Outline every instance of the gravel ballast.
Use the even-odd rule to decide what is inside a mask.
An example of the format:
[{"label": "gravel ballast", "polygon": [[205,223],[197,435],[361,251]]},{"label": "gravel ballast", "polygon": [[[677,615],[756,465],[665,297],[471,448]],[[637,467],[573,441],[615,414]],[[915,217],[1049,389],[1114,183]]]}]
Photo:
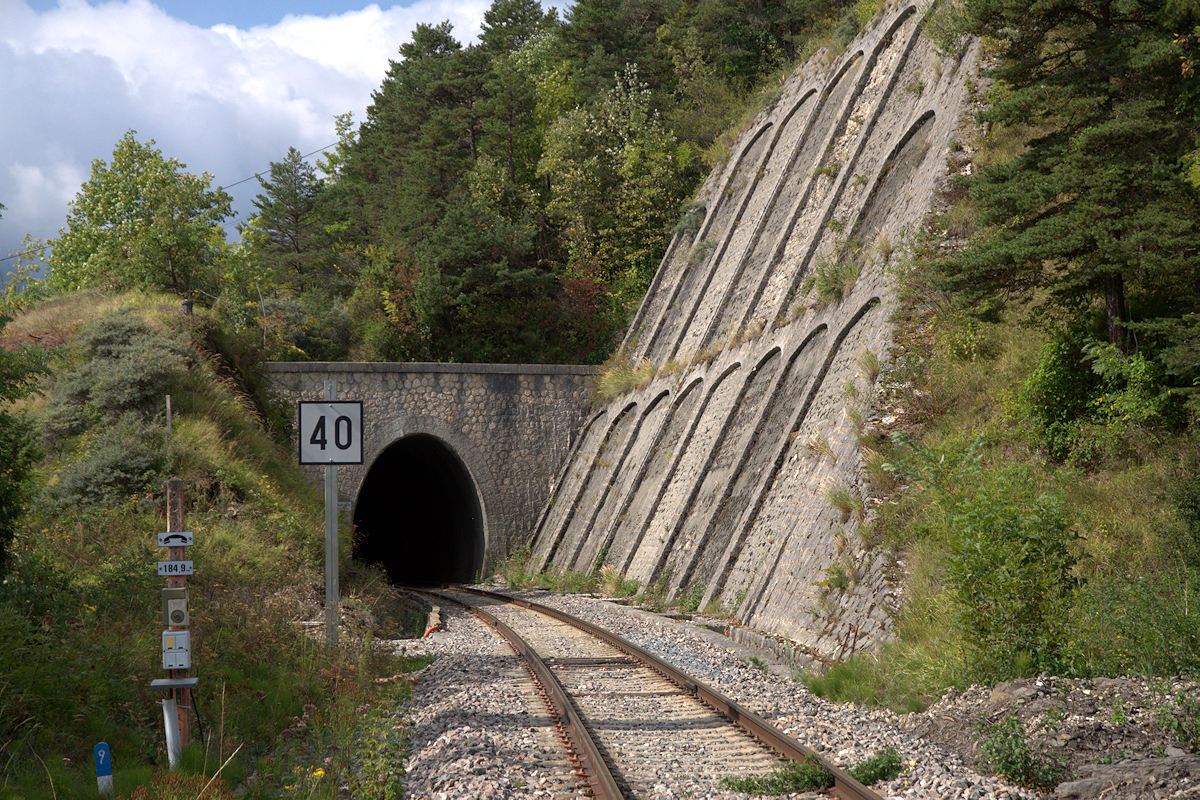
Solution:
[{"label": "gravel ballast", "polygon": [[[872,787],[887,798],[967,798],[971,800],[1032,799],[1046,796],[979,773],[973,766],[980,764],[975,726],[981,716],[995,715],[1053,693],[1055,679],[1043,679],[1044,689],[1022,682],[949,694],[923,714],[896,715],[890,711],[831,703],[813,695],[798,681],[751,664],[748,650],[705,628],[593,597],[535,591],[510,593],[580,616],[636,643],[736,700],[840,766],[849,767],[891,746],[900,753],[905,769],[899,777]],[[557,735],[526,673],[510,650],[485,626],[458,608],[442,607],[441,628],[422,640],[394,642],[408,653],[431,653],[437,660],[421,674],[410,706],[400,712],[410,729],[406,785],[407,797],[447,800],[463,798],[561,798],[581,796]],[[1059,797],[1162,798],[1200,797],[1196,758],[1158,744],[1155,760],[1125,750],[1089,751],[1090,764],[1067,763],[1071,778],[1059,786]],[[705,789],[683,778],[687,766],[663,762],[663,781],[654,787],[654,798],[740,798],[748,795]],[[1059,740],[1068,740],[1095,723],[1084,715],[1075,720],[1058,710]],[[1059,693],[1093,696],[1068,683],[1058,683]],[[1130,779],[1144,770],[1146,779]],[[1115,684],[1101,684],[1111,692]]]}]

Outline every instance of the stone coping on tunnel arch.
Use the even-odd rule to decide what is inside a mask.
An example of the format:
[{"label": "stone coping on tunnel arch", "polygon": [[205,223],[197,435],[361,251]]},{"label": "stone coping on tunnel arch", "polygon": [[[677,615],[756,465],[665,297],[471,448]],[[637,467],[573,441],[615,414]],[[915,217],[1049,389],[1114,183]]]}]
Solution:
[{"label": "stone coping on tunnel arch", "polygon": [[[462,464],[482,514],[482,532],[462,532],[462,537],[483,537],[482,558],[476,566],[485,573],[516,549],[530,541],[536,520],[591,408],[592,381],[599,368],[587,365],[408,362],[265,362],[263,371],[276,397],[293,406],[293,424],[299,400],[322,400],[324,380],[338,382],[337,398],[364,402],[364,464],[339,467],[339,497],[353,502],[353,518],[360,526],[369,520],[359,518],[363,490],[400,483],[406,473],[396,457],[398,453],[443,453]],[[417,448],[409,446],[417,436],[438,441],[440,448]],[[304,469],[315,483],[321,479],[322,467],[309,465]],[[400,520],[388,536],[414,535]],[[442,531],[448,540],[454,541],[459,533]],[[389,471],[388,480],[379,480],[382,471]],[[462,544],[474,548],[477,541]]]},{"label": "stone coping on tunnel arch", "polygon": [[600,367],[592,365],[474,363],[441,362],[264,362],[266,372],[283,373],[309,373],[323,371],[334,373],[433,373],[499,375],[566,375],[593,376],[598,374]]}]

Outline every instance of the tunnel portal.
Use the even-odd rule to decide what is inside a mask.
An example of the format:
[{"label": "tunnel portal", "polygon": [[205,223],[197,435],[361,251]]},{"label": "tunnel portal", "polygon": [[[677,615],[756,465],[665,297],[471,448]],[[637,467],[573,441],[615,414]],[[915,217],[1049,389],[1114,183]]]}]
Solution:
[{"label": "tunnel portal", "polygon": [[354,557],[384,567],[392,584],[425,585],[449,582],[466,582],[475,579],[482,569],[485,544],[483,517],[476,485],[463,461],[444,441],[429,434],[414,434],[398,440],[384,449],[371,465],[359,489],[354,512]]}]

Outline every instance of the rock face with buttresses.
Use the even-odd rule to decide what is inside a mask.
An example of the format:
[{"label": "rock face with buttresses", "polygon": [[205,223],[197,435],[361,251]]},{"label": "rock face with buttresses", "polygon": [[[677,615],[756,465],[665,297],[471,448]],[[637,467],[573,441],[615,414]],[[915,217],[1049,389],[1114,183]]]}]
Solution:
[{"label": "rock face with buttresses", "polygon": [[625,356],[657,367],[653,381],[609,403],[587,419],[540,518],[532,545],[533,567],[589,572],[606,564],[625,578],[731,612],[742,625],[790,642],[807,656],[838,659],[885,636],[891,594],[882,557],[866,549],[859,531],[868,515],[859,446],[864,411],[892,340],[893,282],[888,271],[936,198],[953,141],[966,113],[977,60],[977,45],[947,55],[924,33],[927,3],[895,5],[838,56],[805,65],[788,80],[776,105],[756,119],[700,192],[705,217],[697,232],[673,240],[624,343]]}]

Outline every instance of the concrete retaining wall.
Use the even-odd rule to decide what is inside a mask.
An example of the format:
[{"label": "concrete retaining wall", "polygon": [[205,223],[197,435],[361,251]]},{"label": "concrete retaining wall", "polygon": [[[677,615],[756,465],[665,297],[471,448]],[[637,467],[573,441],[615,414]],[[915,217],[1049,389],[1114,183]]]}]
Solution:
[{"label": "concrete retaining wall", "polygon": [[[708,213],[696,237],[673,241],[624,344],[632,359],[648,358],[660,371],[649,385],[614,401],[590,420],[538,524],[532,551],[537,566],[586,572],[607,564],[624,576],[732,613],[743,626],[788,639],[817,658],[840,658],[887,636],[891,598],[881,555],[866,548],[858,532],[866,517],[858,438],[875,385],[870,360],[887,361],[895,300],[888,269],[935,200],[956,128],[966,111],[978,47],[954,56],[941,55],[921,30],[927,3],[897,5],[837,57],[807,65],[789,80],[778,103],[747,130],[725,168],[712,174],[700,194]],[[858,264],[862,272],[840,299],[821,301],[811,279],[838,262]]]}]

